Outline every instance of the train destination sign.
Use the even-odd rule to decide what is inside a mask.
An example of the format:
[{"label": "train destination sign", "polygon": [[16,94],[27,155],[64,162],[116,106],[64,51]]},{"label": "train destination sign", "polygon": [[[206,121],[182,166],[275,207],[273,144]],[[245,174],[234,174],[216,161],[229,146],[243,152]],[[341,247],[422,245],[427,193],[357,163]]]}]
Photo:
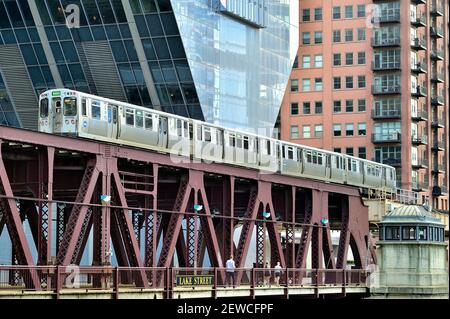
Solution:
[{"label": "train destination sign", "polygon": [[176,278],[176,285],[179,286],[204,286],[213,285],[214,283],[214,276],[212,275],[176,275],[175,280]]}]

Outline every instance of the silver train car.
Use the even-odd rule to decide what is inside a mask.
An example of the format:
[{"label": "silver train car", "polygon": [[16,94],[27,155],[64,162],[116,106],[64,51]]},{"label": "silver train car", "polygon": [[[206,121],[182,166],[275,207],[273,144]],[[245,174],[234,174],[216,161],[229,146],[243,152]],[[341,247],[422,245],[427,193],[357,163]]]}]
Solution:
[{"label": "silver train car", "polygon": [[175,155],[180,158],[196,159],[205,162],[225,163],[279,174],[302,177],[340,184],[347,184],[367,189],[396,192],[396,177],[395,168],[387,165],[347,155],[305,146],[226,128],[196,120],[76,91],[67,89],[56,89],[40,93],[39,104],[39,131],[54,134],[63,134],[158,151]]}]

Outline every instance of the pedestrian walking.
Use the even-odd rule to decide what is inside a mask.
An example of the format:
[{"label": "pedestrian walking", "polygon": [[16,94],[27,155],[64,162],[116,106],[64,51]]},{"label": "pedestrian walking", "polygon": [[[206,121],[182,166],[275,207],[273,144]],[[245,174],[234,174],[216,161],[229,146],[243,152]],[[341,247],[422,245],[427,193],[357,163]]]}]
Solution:
[{"label": "pedestrian walking", "polygon": [[275,279],[275,283],[278,287],[279,286],[279,282],[282,272],[282,268],[280,264],[280,261],[278,261],[275,267],[274,275]]},{"label": "pedestrian walking", "polygon": [[268,262],[266,262],[266,265],[264,271],[264,283],[267,287],[268,284],[269,288],[271,283],[270,281],[271,275],[270,266]]},{"label": "pedestrian walking", "polygon": [[233,259],[233,255],[231,255],[229,259],[226,262],[226,286],[228,286],[228,284],[231,280],[232,284],[231,284],[234,288],[235,286],[235,262]]}]

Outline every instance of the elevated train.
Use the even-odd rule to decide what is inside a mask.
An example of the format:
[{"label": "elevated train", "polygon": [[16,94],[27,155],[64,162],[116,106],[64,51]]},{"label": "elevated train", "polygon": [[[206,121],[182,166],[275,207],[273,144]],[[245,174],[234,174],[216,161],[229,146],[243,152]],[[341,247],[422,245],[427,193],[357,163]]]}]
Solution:
[{"label": "elevated train", "polygon": [[184,158],[193,158],[206,162],[214,162],[240,166],[279,174],[309,178],[334,183],[347,184],[367,189],[396,192],[396,175],[394,167],[347,155],[283,141],[227,128],[184,117],[118,101],[67,89],[55,89],[41,93],[39,100],[39,131],[54,134],[63,134],[163,152],[178,155]]}]

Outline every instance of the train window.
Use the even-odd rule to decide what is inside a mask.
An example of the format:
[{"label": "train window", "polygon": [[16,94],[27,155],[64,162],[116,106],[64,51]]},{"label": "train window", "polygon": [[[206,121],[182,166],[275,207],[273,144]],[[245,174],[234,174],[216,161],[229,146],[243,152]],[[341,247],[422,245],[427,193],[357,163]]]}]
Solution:
[{"label": "train window", "polygon": [[43,117],[48,117],[49,108],[48,105],[48,100],[49,99],[45,98],[41,100],[40,105],[40,116]]},{"label": "train window", "polygon": [[150,130],[154,129],[153,128],[153,122],[152,115],[149,113],[144,113],[145,115],[145,129]]},{"label": "train window", "polygon": [[211,128],[207,127],[204,127],[204,141],[211,142],[212,138],[211,140]]},{"label": "train window", "polygon": [[244,149],[248,150],[249,148],[249,137],[244,137],[243,141],[244,141],[243,145]]},{"label": "train window", "polygon": [[63,99],[64,103],[64,116],[75,116],[77,113],[77,99],[74,97],[67,97]]},{"label": "train window", "polygon": [[86,98],[82,98],[81,109],[82,116],[87,116],[87,103]]},{"label": "train window", "polygon": [[266,147],[268,156],[269,155],[271,155],[271,141],[266,141]]},{"label": "train window", "polygon": [[125,109],[125,113],[126,123],[127,125],[134,126],[134,110],[132,109],[127,109],[129,108]]},{"label": "train window", "polygon": [[234,134],[230,134],[229,137],[229,144],[231,147],[235,147],[236,145],[236,138]]},{"label": "train window", "polygon": [[317,153],[317,164],[319,165],[323,165],[324,163],[324,155],[319,153],[318,155]]},{"label": "train window", "polygon": [[216,144],[218,145],[222,145],[222,135],[220,130],[218,129],[216,129]]},{"label": "train window", "polygon": [[200,124],[198,124],[197,127],[197,140],[202,140],[202,129]]},{"label": "train window", "polygon": [[113,124],[117,124],[118,116],[117,111],[118,113],[117,108],[117,106],[112,106],[113,108]]},{"label": "train window", "polygon": [[287,158],[291,160],[295,159],[294,158],[294,151],[293,147],[287,147]]},{"label": "train window", "polygon": [[142,128],[143,126],[143,112],[141,111],[136,110],[136,114],[135,123],[136,127]]},{"label": "train window", "polygon": [[182,121],[179,119],[174,120],[176,121],[177,133],[178,136],[182,136]]},{"label": "train window", "polygon": [[306,160],[308,163],[312,163],[312,155],[311,151],[306,151]]},{"label": "train window", "polygon": [[101,114],[100,102],[98,101],[92,101],[91,106],[91,110],[92,118],[95,119],[100,120]]},{"label": "train window", "polygon": [[236,147],[238,148],[242,148],[242,138],[239,136],[237,136],[236,141]]}]

